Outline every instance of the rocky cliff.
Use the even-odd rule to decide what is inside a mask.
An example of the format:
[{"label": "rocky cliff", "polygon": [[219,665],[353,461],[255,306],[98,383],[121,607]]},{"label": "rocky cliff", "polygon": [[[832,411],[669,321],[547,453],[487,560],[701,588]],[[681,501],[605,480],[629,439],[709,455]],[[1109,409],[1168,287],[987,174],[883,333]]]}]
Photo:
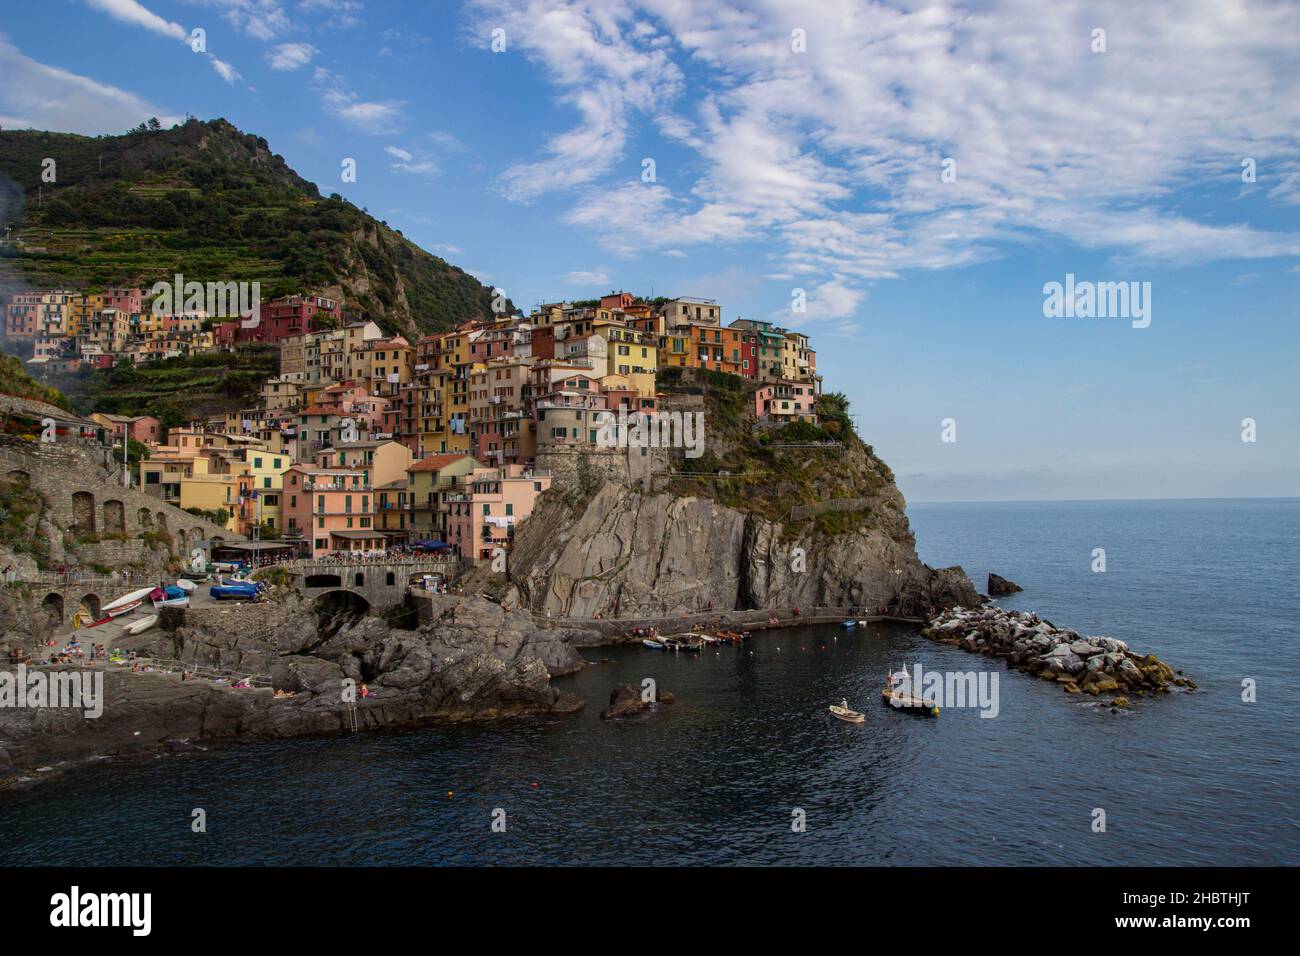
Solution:
[{"label": "rocky cliff", "polygon": [[831,533],[810,524],[794,527],[698,497],[647,493],[606,481],[590,500],[577,503],[558,494],[545,496],[531,517],[521,525],[510,559],[507,600],[556,617],[651,617],[710,610],[813,606],[889,606],[898,613],[915,614],[934,607],[979,603],[979,597],[961,568],[935,570],[919,562],[894,485],[873,499],[881,521]]}]

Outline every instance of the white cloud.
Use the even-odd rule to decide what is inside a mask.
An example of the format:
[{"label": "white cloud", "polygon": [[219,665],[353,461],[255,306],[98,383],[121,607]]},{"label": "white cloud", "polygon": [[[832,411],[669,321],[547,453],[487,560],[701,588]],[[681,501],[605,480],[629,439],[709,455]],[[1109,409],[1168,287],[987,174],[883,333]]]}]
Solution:
[{"label": "white cloud", "polygon": [[213,67],[220,77],[228,83],[232,84],[241,77],[239,73],[228,63],[214,56],[209,55]]},{"label": "white cloud", "polygon": [[[565,221],[588,229],[616,255],[753,239],[775,242],[774,273],[791,276],[820,295],[819,315],[835,320],[860,304],[863,283],[917,269],[941,269],[995,258],[1009,246],[1056,241],[1141,259],[1178,263],[1300,254],[1300,231],[1211,218],[1179,203],[1180,190],[1238,190],[1241,158],[1258,158],[1260,195],[1277,204],[1300,204],[1300,70],[1295,69],[1294,40],[1300,33],[1300,6],[1237,1],[1189,0],[1175,17],[1156,7],[1113,0],[1028,6],[1021,0],[994,0],[976,5],[866,5],[847,0],[804,0],[796,18],[807,34],[807,52],[791,51],[788,20],[770,0],[742,0],[724,5],[655,0],[554,4],[540,0],[477,0],[476,42],[498,25],[579,118],[576,126],[542,143],[542,158],[510,166],[502,181],[507,197],[526,200],[551,190],[577,192]],[[648,186],[608,177],[640,133],[639,122],[700,161],[694,180]],[[1101,23],[1108,29],[1109,53],[1090,51],[1091,29]],[[691,99],[678,104],[684,68],[691,70]],[[941,163],[955,158],[957,181],[941,182]]]},{"label": "white cloud", "polygon": [[280,44],[268,51],[265,56],[267,62],[274,71],[292,71],[297,70],[307,65],[319,51],[313,44],[305,42],[292,42]]},{"label": "white cloud", "polygon": [[188,33],[181,25],[167,20],[151,11],[135,0],[86,0],[87,5],[99,10],[122,22],[131,24],[174,39],[188,40]]},{"label": "white cloud", "polygon": [[0,74],[6,78],[0,85],[0,119],[5,128],[35,128],[94,135],[121,133],[152,117],[157,117],[166,127],[180,122],[182,118],[122,89],[30,59],[0,36]]},{"label": "white cloud", "polygon": [[385,152],[401,161],[408,162],[414,158],[412,153],[407,150],[391,145],[385,147]]},{"label": "white cloud", "polygon": [[348,87],[342,78],[323,67],[316,67],[312,78],[321,88],[321,106],[327,113],[360,131],[372,135],[379,135],[396,130],[404,118],[402,104],[395,101],[368,101],[362,99]]},{"label": "white cloud", "polygon": [[564,281],[569,284],[583,286],[599,286],[603,287],[609,284],[610,280],[606,272],[602,271],[574,271],[567,273],[564,277]]}]

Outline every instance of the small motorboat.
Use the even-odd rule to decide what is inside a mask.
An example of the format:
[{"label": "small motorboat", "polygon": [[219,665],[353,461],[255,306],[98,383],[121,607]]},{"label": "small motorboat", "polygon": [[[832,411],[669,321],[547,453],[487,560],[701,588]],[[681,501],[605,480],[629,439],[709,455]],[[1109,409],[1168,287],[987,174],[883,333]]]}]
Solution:
[{"label": "small motorboat", "polygon": [[860,622],[855,619],[849,619],[842,621],[840,626],[843,628],[852,628],[858,625]]},{"label": "small motorboat", "polygon": [[135,635],[141,634],[157,624],[159,619],[158,615],[155,614],[144,617],[125,626],[124,631],[126,634]]},{"label": "small motorboat", "polygon": [[175,586],[182,591],[188,594],[192,594],[197,588],[195,581],[181,576],[177,581]]},{"label": "small motorboat", "polygon": [[659,641],[648,639],[643,639],[642,644],[646,647],[661,650],[666,649],[665,643]]},{"label": "small motorboat", "polygon": [[117,617],[133,610],[152,594],[155,588],[151,586],[134,591],[103,606],[102,611],[110,617]]},{"label": "small motorboat", "polygon": [[210,576],[208,570],[200,571],[192,571],[182,571],[179,576],[181,581],[188,581],[192,583],[196,582],[201,583],[207,581]]},{"label": "small motorboat", "polygon": [[865,722],[865,716],[861,713],[848,708],[844,703],[840,705],[830,705],[829,710],[835,717],[841,720],[852,723],[861,723]]}]

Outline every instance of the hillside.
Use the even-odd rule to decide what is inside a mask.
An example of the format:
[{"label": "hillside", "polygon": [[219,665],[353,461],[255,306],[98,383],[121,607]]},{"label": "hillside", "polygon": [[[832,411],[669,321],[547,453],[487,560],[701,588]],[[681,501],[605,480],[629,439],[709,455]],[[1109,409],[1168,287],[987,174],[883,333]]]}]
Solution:
[{"label": "hillside", "polygon": [[[197,281],[261,281],[263,297],[313,290],[341,299],[354,314],[405,334],[444,330],[465,319],[490,315],[491,292],[471,275],[424,250],[337,195],[322,197],[316,185],[300,177],[261,137],[242,132],[223,119],[190,121],[167,130],[137,129],[122,135],[95,137],[39,131],[0,131],[0,228],[11,227],[13,243],[0,243],[0,288],[150,286],[179,272]],[[42,183],[42,160],[56,160],[57,183]]]},{"label": "hillside", "polygon": [[256,405],[262,383],[278,371],[279,352],[275,346],[244,347],[233,353],[210,353],[170,359],[136,366],[130,363],[119,364],[110,369],[85,369],[75,375],[53,379],[64,389],[75,408],[84,413],[95,411],[134,416],[148,414],[159,418],[164,428],[184,425],[198,418],[213,416]]},{"label": "hillside", "polygon": [[69,409],[69,402],[60,391],[35,380],[28,374],[21,360],[12,356],[0,355],[0,394],[38,400],[65,409]]}]

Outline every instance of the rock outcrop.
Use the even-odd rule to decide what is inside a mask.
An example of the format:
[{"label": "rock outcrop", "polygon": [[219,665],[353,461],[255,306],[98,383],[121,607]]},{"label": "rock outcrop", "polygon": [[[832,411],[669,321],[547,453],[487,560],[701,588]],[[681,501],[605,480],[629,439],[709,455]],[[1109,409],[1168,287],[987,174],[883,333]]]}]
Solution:
[{"label": "rock outcrop", "polygon": [[1015,583],[994,573],[989,572],[987,586],[987,592],[990,597],[998,597],[1005,596],[1022,591],[1024,589]]},{"label": "rock outcrop", "polygon": [[[579,669],[583,662],[572,646],[574,636],[595,644],[599,635],[539,628],[525,611],[508,612],[486,600],[439,594],[435,620],[414,630],[391,629],[381,618],[363,615],[336,628],[322,628],[311,608],[291,591],[270,603],[189,610],[183,624],[170,634],[157,629],[120,643],[153,660],[172,662],[168,672],[134,673],[125,669],[105,669],[105,702],[102,716],[92,720],[73,710],[0,709],[0,764],[21,770],[104,754],[124,754],[223,738],[258,739],[350,730],[354,718],[358,730],[441,721],[481,720],[508,716],[569,713],[582,708],[581,699],[550,686],[550,676]],[[181,681],[180,669],[269,677],[271,687],[241,690],[205,679]],[[345,678],[370,691],[349,708],[344,696]],[[276,697],[275,691],[292,693],[293,697]]]},{"label": "rock outcrop", "polygon": [[609,705],[599,715],[602,720],[619,719],[639,715],[660,705],[672,704],[675,698],[670,692],[656,690],[655,700],[647,700],[639,689],[629,684],[618,685],[611,693]]},{"label": "rock outcrop", "polygon": [[979,603],[977,594],[961,568],[935,570],[919,562],[901,510],[901,495],[889,522],[829,535],[812,529],[791,533],[780,523],[724,506],[707,498],[648,493],[606,481],[588,502],[576,506],[558,494],[546,494],[519,531],[510,558],[511,591],[505,601],[558,617],[648,617],[711,610],[811,606],[889,606],[898,614],[924,614],[934,608]]}]

